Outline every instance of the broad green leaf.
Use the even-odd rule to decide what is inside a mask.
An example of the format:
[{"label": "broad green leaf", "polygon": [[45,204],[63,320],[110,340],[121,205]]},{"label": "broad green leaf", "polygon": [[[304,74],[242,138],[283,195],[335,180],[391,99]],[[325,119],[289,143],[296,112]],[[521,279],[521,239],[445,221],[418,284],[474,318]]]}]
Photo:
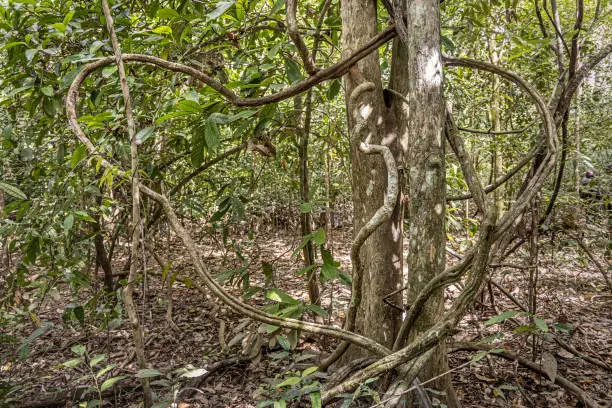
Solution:
[{"label": "broad green leaf", "polygon": [[105,359],[107,357],[103,354],[97,354],[95,355],[94,355],[89,363],[90,366],[93,367],[95,366]]},{"label": "broad green leaf", "polygon": [[27,61],[30,62],[31,62],[38,51],[37,49],[29,49],[25,51],[25,56]]},{"label": "broad green leaf", "polygon": [[73,309],[73,312],[76,318],[81,324],[82,326],[84,323],[84,310],[83,306],[78,306]]},{"label": "broad green leaf", "polygon": [[75,354],[81,356],[83,356],[84,355],[86,350],[85,346],[81,345],[75,345],[71,347],[71,351]]},{"label": "broad green leaf", "polygon": [[313,208],[313,204],[308,202],[303,202],[301,203],[300,204],[300,209],[301,213],[308,213],[312,212]]},{"label": "broad green leaf", "polygon": [[75,358],[70,360],[69,360],[61,364],[62,366],[72,368],[77,366],[83,362],[83,360],[79,358]]},{"label": "broad green leaf", "polygon": [[157,370],[153,369],[141,369],[134,375],[138,378],[148,378],[160,376],[164,376],[162,375],[164,374]]},{"label": "broad green leaf", "polygon": [[70,165],[73,170],[86,156],[86,147],[84,144],[80,144],[75,150],[71,156]]},{"label": "broad green leaf", "polygon": [[494,317],[493,317],[485,322],[484,325],[487,326],[495,324],[500,323],[510,318],[513,318],[519,314],[521,312],[515,311],[505,311],[496,316]]},{"label": "broad green leaf", "polygon": [[548,326],[544,319],[542,319],[538,317],[534,317],[534,323],[537,329],[542,332],[546,334],[549,330]]},{"label": "broad green leaf", "polygon": [[68,231],[72,229],[74,221],[74,216],[71,214],[70,214],[64,219],[63,226],[64,230]]},{"label": "broad green leaf", "polygon": [[105,43],[99,40],[95,40],[90,46],[89,51],[90,54],[95,54],[104,44]]},{"label": "broad green leaf", "polygon": [[217,18],[224,14],[226,11],[236,3],[236,0],[231,0],[229,1],[224,1],[218,2],[215,9],[211,12],[207,16],[209,20],[212,20]]},{"label": "broad green leaf", "polygon": [[172,19],[179,18],[180,16],[178,12],[170,8],[162,8],[157,11],[157,17],[160,18]]},{"label": "broad green leaf", "polygon": [[266,292],[266,298],[277,302],[289,304],[296,304],[298,301],[290,296],[282,292],[277,289],[271,289]]},{"label": "broad green leaf", "polygon": [[314,366],[315,367],[310,367],[306,369],[302,372],[302,377],[305,377],[317,371],[318,369],[318,367]]},{"label": "broad green leaf", "polygon": [[325,243],[325,230],[322,228],[320,228],[313,232],[312,237],[313,241],[318,245],[321,245]]},{"label": "broad green leaf", "polygon": [[164,25],[165,26],[160,26],[152,30],[153,33],[157,34],[168,35],[172,35],[173,32],[171,27]]},{"label": "broad green leaf", "polygon": [[75,13],[75,11],[69,11],[64,18],[62,22],[64,25],[68,25],[72,20],[73,17]]},{"label": "broad green leaf", "polygon": [[10,195],[15,198],[22,200],[27,200],[27,197],[23,191],[22,191],[18,188],[10,184],[3,182],[0,181],[0,190]]},{"label": "broad green leaf", "polygon": [[47,86],[41,87],[40,90],[43,94],[49,97],[52,97],[54,93],[53,88],[52,86],[48,85]]},{"label": "broad green leaf", "polygon": [[327,264],[323,264],[321,267],[320,279],[322,283],[335,279],[339,277],[339,270],[334,266]]},{"label": "broad green leaf", "polygon": [[327,97],[328,101],[332,101],[338,94],[341,88],[341,84],[340,80],[336,79],[331,82],[331,83],[327,91]]},{"label": "broad green leaf", "polygon": [[209,150],[213,151],[219,146],[220,142],[220,134],[219,129],[216,123],[211,120],[207,120],[205,128],[205,133],[204,131],[206,145]]},{"label": "broad green leaf", "polygon": [[327,317],[328,316],[328,312],[320,306],[319,306],[315,304],[308,304],[304,307],[309,310],[312,311],[319,316],[323,317]]},{"label": "broad green leaf", "polygon": [[116,65],[109,65],[111,66],[107,66],[102,69],[102,75],[104,78],[108,78],[112,76],[117,72],[118,68]]},{"label": "broad green leaf", "polygon": [[296,274],[296,276],[300,276],[305,274],[309,272],[313,269],[318,267],[318,265],[314,264],[312,265],[310,265],[299,270]]},{"label": "broad green leaf", "polygon": [[310,399],[311,403],[311,408],[321,408],[322,406],[321,394],[320,391],[316,391],[309,394]]},{"label": "broad green leaf", "polygon": [[137,132],[136,136],[135,134],[136,143],[139,145],[143,143],[147,140],[154,134],[155,128],[156,127],[146,127]]},{"label": "broad green leaf", "polygon": [[276,1],[270,13],[270,15],[272,15],[276,14],[283,8],[285,4],[285,0],[276,0]]},{"label": "broad green leaf", "polygon": [[110,378],[103,382],[100,388],[101,392],[103,392],[108,389],[112,387],[113,387],[114,384],[123,379],[127,377],[125,376],[116,376],[118,377],[114,377]]},{"label": "broad green leaf", "polygon": [[299,377],[289,377],[279,384],[278,383],[277,388],[279,388],[287,386],[292,386],[299,383],[301,380],[301,378]]},{"label": "broad green leaf", "polygon": [[285,64],[285,66],[286,74],[288,78],[290,83],[294,83],[300,81],[302,78],[302,76],[299,65],[293,60],[291,59],[286,59]]},{"label": "broad green leaf", "polygon": [[291,346],[289,341],[286,336],[279,335],[278,337],[277,335],[277,340],[279,344],[283,349],[288,351],[291,350]]},{"label": "broad green leaf", "polygon": [[116,365],[118,364],[110,364],[100,370],[96,373],[96,377],[99,378],[108,372],[118,366]]}]

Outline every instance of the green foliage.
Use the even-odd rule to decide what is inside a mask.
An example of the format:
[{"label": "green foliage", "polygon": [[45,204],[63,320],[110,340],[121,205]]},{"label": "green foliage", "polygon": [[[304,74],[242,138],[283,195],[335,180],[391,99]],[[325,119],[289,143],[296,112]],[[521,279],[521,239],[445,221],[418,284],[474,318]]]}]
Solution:
[{"label": "green foliage", "polygon": [[120,381],[126,378],[126,376],[108,376],[117,365],[115,364],[107,364],[103,366],[101,364],[107,357],[103,354],[98,354],[91,356],[84,345],[73,345],[70,350],[77,356],[62,363],[58,369],[75,369],[78,367],[82,367],[88,372],[76,381],[86,380],[91,384],[81,397],[83,400],[91,394],[96,394],[98,399],[91,399],[87,400],[84,406],[89,407],[103,405],[102,393],[111,388]]},{"label": "green foliage", "polygon": [[277,375],[274,379],[270,379],[266,384],[260,386],[254,396],[261,398],[266,398],[257,404],[257,408],[270,407],[286,407],[294,405],[304,401],[309,401],[312,408],[321,408],[321,386],[319,379],[326,378],[325,374],[317,371],[317,367],[310,367],[301,372],[297,371],[288,371],[281,375]]}]

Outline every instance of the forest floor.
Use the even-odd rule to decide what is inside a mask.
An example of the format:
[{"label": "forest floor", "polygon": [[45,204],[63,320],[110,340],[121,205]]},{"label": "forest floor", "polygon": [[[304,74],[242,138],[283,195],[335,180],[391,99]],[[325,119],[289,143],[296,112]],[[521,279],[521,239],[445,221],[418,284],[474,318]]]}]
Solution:
[{"label": "forest floor", "polygon": [[[177,241],[157,244],[164,248],[159,254],[173,263],[166,276],[178,275],[172,288],[173,324],[165,320],[168,292],[161,279],[162,270],[151,257],[147,257],[147,284],[141,284],[136,293],[138,306],[145,311],[141,316],[144,325],[149,365],[166,376],[152,378],[157,397],[179,403],[177,407],[254,407],[265,398],[266,383],[289,372],[316,365],[317,354],[334,347],[325,339],[303,336],[295,350],[287,352],[277,344],[271,346],[264,334],[262,353],[246,357],[242,350],[249,328],[256,332],[260,325],[248,322],[203,292],[196,290],[197,280],[189,259]],[[103,313],[90,290],[79,291],[80,302],[92,304],[85,308],[84,325],[62,319],[62,314],[73,298],[72,288],[60,287],[58,292],[50,292],[22,323],[0,328],[0,393],[0,405],[10,397],[15,399],[14,407],[77,406],[76,402],[65,404],[67,391],[91,385],[93,380],[84,366],[69,368],[60,364],[76,357],[71,348],[76,345],[84,345],[89,356],[104,354],[107,362],[117,364],[110,374],[128,376],[110,393],[103,394],[107,406],[135,407],[140,398],[130,331],[126,320],[101,331]],[[603,407],[610,406],[612,371],[595,365],[559,346],[554,337],[574,346],[578,352],[612,366],[612,299],[598,270],[574,242],[562,235],[543,237],[539,261],[537,314],[547,322],[549,334],[538,338],[536,345],[538,356],[544,351],[552,355],[557,364],[557,372],[581,388]],[[453,384],[463,407],[581,407],[576,398],[546,378],[512,362],[491,355],[467,365],[476,352],[461,351],[450,353]],[[235,246],[249,263],[250,285],[265,285],[261,262],[272,263],[275,285],[298,299],[304,300],[303,278],[296,277],[300,262],[292,253],[299,241],[294,231],[271,233],[259,232],[253,240],[244,239]],[[491,342],[497,347],[512,350],[528,360],[532,357],[532,336],[513,332],[517,325],[511,321],[481,329],[482,323],[503,311],[519,308],[493,287],[493,303],[487,293],[463,320],[454,341],[476,341],[503,331],[505,335]],[[214,271],[221,271],[243,266],[234,253],[220,250],[219,237],[200,240],[203,256]],[[329,319],[339,326],[349,297],[349,288],[337,282],[325,284],[322,292],[323,306],[331,311]],[[527,281],[525,269],[500,268],[493,273],[493,279],[521,302],[526,305]],[[349,251],[351,230],[335,230],[333,237],[333,251],[343,270],[350,270]],[[585,235],[584,241],[603,265],[608,265],[603,258],[604,243]],[[205,368],[211,372],[199,378],[180,378],[176,370],[184,367]],[[24,348],[24,340],[48,321],[48,329]],[[571,325],[569,334],[555,330],[554,323]],[[260,306],[270,302],[256,295],[251,302]],[[235,286],[226,285],[235,296],[243,293]],[[456,295],[452,286],[446,293],[449,299]],[[524,325],[528,318],[520,317],[515,320]],[[517,256],[511,262],[519,264],[524,261]],[[116,269],[122,269],[123,263],[117,262]],[[21,296],[27,301],[28,292]]]}]

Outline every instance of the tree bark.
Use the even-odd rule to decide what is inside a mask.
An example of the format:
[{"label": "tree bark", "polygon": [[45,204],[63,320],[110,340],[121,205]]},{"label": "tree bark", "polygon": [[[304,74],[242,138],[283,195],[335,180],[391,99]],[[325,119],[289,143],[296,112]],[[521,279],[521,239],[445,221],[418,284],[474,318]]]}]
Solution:
[{"label": "tree bark", "polygon": [[[407,259],[408,273],[408,304],[410,305],[429,281],[445,269],[445,216],[446,194],[444,136],[443,138],[445,111],[442,92],[443,86],[440,32],[439,2],[435,0],[420,1],[404,0],[400,7],[396,7],[396,14],[405,10],[406,21],[407,37],[396,43],[392,71],[392,88],[406,96],[405,101],[395,100],[393,106],[397,114],[398,124],[405,124],[399,130],[401,144],[405,151],[404,167],[407,171],[408,214],[409,222],[408,236],[409,246]],[[438,290],[430,298],[409,332],[408,339],[409,343],[436,323],[444,311],[443,290]],[[448,370],[446,347],[441,343],[419,375],[419,380],[424,381]],[[434,383],[433,387],[446,392],[447,396],[446,404],[451,407],[459,405],[447,375]]]},{"label": "tree bark", "polygon": [[[400,312],[384,303],[383,298],[402,286],[402,246],[401,223],[397,204],[391,220],[381,225],[365,242],[360,252],[363,269],[362,300],[357,312],[356,331],[386,346],[392,345],[400,323]],[[351,114],[355,108],[354,104],[359,104],[363,111],[372,110],[367,120],[372,143],[386,145],[395,150],[397,136],[394,130],[394,121],[391,112],[385,108],[378,52],[373,52],[352,67],[344,78],[349,130],[353,129],[355,121]],[[350,154],[351,162],[354,214],[354,233],[356,234],[382,204],[387,185],[387,172],[383,161],[378,155],[370,156],[359,151],[359,144],[363,141],[351,133]],[[376,8],[376,0],[341,0],[341,14],[343,22],[342,46],[343,56],[349,55],[377,35]],[[350,95],[357,86],[364,82],[374,83],[374,91],[368,93],[358,101],[351,101]],[[344,357],[344,362],[366,356],[365,352],[351,346]],[[400,294],[389,300],[395,304],[401,304]]]}]

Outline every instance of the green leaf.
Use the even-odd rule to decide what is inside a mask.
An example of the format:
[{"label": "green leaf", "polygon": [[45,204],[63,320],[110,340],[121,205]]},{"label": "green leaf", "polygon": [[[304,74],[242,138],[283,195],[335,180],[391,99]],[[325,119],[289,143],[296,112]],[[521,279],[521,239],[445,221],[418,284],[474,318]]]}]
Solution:
[{"label": "green leaf", "polygon": [[107,66],[102,69],[102,74],[103,78],[108,78],[112,76],[116,73],[118,69],[117,65],[109,65],[111,66]]},{"label": "green leaf", "polygon": [[301,376],[304,377],[305,377],[317,371],[318,371],[318,367],[314,366],[315,367],[310,367],[306,369],[303,371]]},{"label": "green leaf", "polygon": [[157,34],[168,35],[172,35],[172,28],[166,25],[161,26],[157,27],[151,31],[154,33]]},{"label": "green leaf", "polygon": [[272,15],[276,14],[282,9],[285,4],[285,0],[277,0],[274,5],[270,13],[270,15]]},{"label": "green leaf", "polygon": [[63,33],[66,31],[66,26],[62,23],[53,23],[55,24],[50,25],[58,31],[58,32]]},{"label": "green leaf", "polygon": [[68,25],[71,21],[75,13],[75,11],[71,11],[67,13],[62,22],[64,25]]},{"label": "green leaf", "polygon": [[113,369],[118,365],[116,364],[110,364],[100,370],[96,373],[96,378],[99,378],[108,372]]},{"label": "green leaf", "polygon": [[72,229],[74,221],[74,216],[71,214],[69,214],[65,219],[63,223],[63,227],[65,231],[68,231]]},{"label": "green leaf", "polygon": [[320,391],[316,391],[309,394],[310,399],[312,408],[321,408],[322,406],[321,394]]},{"label": "green leaf", "polygon": [[213,151],[219,146],[220,142],[220,134],[219,129],[216,123],[209,119],[206,123],[205,130],[204,132],[206,145],[209,150]]},{"label": "green leaf", "polygon": [[308,202],[302,202],[304,203],[300,203],[300,209],[301,213],[311,213],[313,209],[313,204]]},{"label": "green leaf", "polygon": [[472,363],[474,363],[480,360],[485,357],[488,353],[487,351],[480,351],[472,357],[471,362]]},{"label": "green leaf", "polygon": [[549,330],[548,326],[544,319],[542,319],[538,317],[535,317],[533,318],[535,326],[540,332],[547,333]]},{"label": "green leaf", "polygon": [[70,161],[70,167],[74,169],[86,156],[86,151],[87,153],[86,147],[84,144],[80,144],[75,150],[72,155]]},{"label": "green leaf", "polygon": [[0,181],[0,190],[10,195],[15,198],[22,200],[27,200],[27,197],[24,192],[23,192],[18,188],[14,186],[7,183],[3,182]]},{"label": "green leaf", "polygon": [[320,279],[322,283],[335,279],[339,277],[339,271],[335,266],[327,264],[323,264],[321,267]]},{"label": "green leaf", "polygon": [[488,320],[484,323],[484,326],[487,326],[495,324],[500,323],[510,318],[517,316],[520,312],[516,311],[504,311],[498,315]]},{"label": "green leaf", "polygon": [[280,400],[278,401],[274,401],[274,408],[286,408],[286,401],[284,400]]},{"label": "green leaf", "polygon": [[123,379],[127,377],[125,376],[116,376],[118,377],[113,377],[108,379],[102,383],[100,390],[103,392],[108,389],[112,387],[113,387],[114,384]]},{"label": "green leaf", "polygon": [[293,60],[291,59],[286,59],[285,64],[285,66],[286,74],[288,78],[290,83],[294,83],[300,81],[302,78],[302,76],[299,65]]},{"label": "green leaf", "polygon": [[313,241],[318,245],[321,245],[325,243],[325,232],[323,228],[320,228],[313,232],[312,237]]},{"label": "green leaf", "polygon": [[146,127],[142,129],[135,135],[136,143],[139,145],[143,143],[147,140],[154,134],[155,128],[156,127]]},{"label": "green leaf", "polygon": [[170,8],[161,8],[156,13],[158,18],[164,19],[175,19],[180,17],[179,13],[176,11]]},{"label": "green leaf", "polygon": [[61,365],[65,367],[73,368],[77,366],[83,362],[83,360],[79,358],[76,358],[72,359],[62,363]]},{"label": "green leaf", "polygon": [[327,97],[328,101],[332,101],[338,94],[341,88],[341,85],[340,80],[336,79],[331,82],[331,83],[327,91]]},{"label": "green leaf", "polygon": [[217,18],[224,14],[226,11],[236,3],[236,0],[232,0],[228,1],[222,1],[218,3],[217,4],[216,8],[211,12],[207,16],[209,20],[212,20]]},{"label": "green leaf", "polygon": [[89,51],[90,54],[95,54],[104,44],[105,43],[99,40],[95,40],[90,46]]},{"label": "green leaf", "polygon": [[36,49],[29,49],[25,51],[25,56],[27,61],[30,62],[32,61],[34,57],[38,52],[38,50]]},{"label": "green leaf", "polygon": [[75,354],[81,356],[83,356],[84,355],[86,350],[85,346],[81,345],[75,345],[71,347],[71,351]]},{"label": "green leaf", "polygon": [[283,349],[288,351],[291,350],[291,345],[289,341],[286,336],[282,336],[280,335],[276,337],[279,344],[280,344]]},{"label": "green leaf", "polygon": [[301,380],[301,378],[299,377],[289,377],[279,384],[278,383],[277,388],[279,388],[287,386],[292,386],[299,383]]},{"label": "green leaf", "polygon": [[282,292],[277,289],[271,289],[267,291],[266,292],[266,298],[277,302],[289,304],[297,304],[298,302],[297,300],[286,294]]},{"label": "green leaf", "polygon": [[327,317],[328,316],[328,312],[320,306],[315,304],[308,304],[304,307],[307,309],[312,311],[319,316],[323,317]]},{"label": "green leaf", "polygon": [[353,282],[353,279],[350,275],[343,271],[340,271],[339,275],[340,281],[341,282],[346,285],[351,286]]},{"label": "green leaf", "polygon": [[41,88],[40,89],[41,93],[49,97],[52,97],[54,93],[53,88],[52,86],[48,85]]},{"label": "green leaf", "polygon": [[309,272],[313,269],[318,267],[318,265],[314,264],[312,265],[310,265],[299,270],[296,274],[296,276],[300,276],[308,273]]},{"label": "green leaf", "polygon": [[164,376],[162,375],[164,374],[157,370],[153,369],[141,369],[134,375],[138,378],[148,378],[160,376]]},{"label": "green leaf", "polygon": [[202,106],[193,100],[186,99],[179,102],[178,105],[179,110],[190,113],[191,114],[197,114],[201,112],[202,110]]},{"label": "green leaf", "polygon": [[90,366],[93,367],[95,366],[105,359],[107,357],[103,354],[95,354],[89,363]]},{"label": "green leaf", "polygon": [[44,334],[54,326],[50,323],[46,321],[43,325],[35,330],[25,339],[23,341],[18,348],[17,351],[19,358],[24,359],[29,354],[30,346],[33,342]]},{"label": "green leaf", "polygon": [[84,325],[84,309],[82,306],[78,306],[73,309],[73,311],[74,315],[81,325]]}]

